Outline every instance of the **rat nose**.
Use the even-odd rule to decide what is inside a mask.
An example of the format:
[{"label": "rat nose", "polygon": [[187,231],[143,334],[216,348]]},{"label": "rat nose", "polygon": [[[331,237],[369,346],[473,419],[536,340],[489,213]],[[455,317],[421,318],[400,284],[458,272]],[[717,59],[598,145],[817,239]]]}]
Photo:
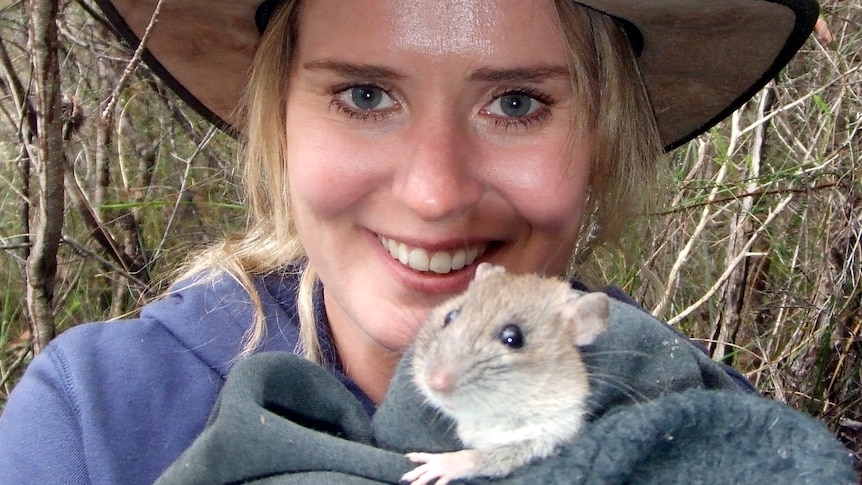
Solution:
[{"label": "rat nose", "polygon": [[480,153],[472,145],[471,135],[468,127],[459,126],[458,122],[442,121],[437,116],[427,122],[415,124],[408,131],[403,153],[403,158],[393,184],[394,195],[421,219],[427,221],[439,220],[462,213],[479,202],[484,192],[483,185],[476,175],[476,159]]}]

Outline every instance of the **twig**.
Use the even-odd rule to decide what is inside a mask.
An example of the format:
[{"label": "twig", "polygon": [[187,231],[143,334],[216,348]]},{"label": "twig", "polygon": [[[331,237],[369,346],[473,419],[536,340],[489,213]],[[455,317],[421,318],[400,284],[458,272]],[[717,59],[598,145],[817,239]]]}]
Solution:
[{"label": "twig", "polygon": [[678,323],[693,312],[712,297],[722,286],[739,263],[749,256],[748,251],[763,231],[768,227],[770,223],[789,203],[795,194],[790,194],[777,205],[770,213],[761,225],[755,230],[738,255],[734,258],[714,285],[698,300],[680,313],[674,317],[668,320],[668,324],[673,325]]},{"label": "twig", "polygon": [[801,194],[819,190],[841,186],[842,184],[838,182],[827,182],[810,187],[763,190],[756,190],[742,193],[727,197],[713,199],[702,202],[695,203],[658,213],[652,214],[658,216],[665,216],[681,212],[708,205],[721,204],[738,200],[743,198],[759,196],[783,194]]},{"label": "twig", "polygon": [[114,28],[107,19],[93,8],[86,2],[81,0],[77,0],[76,3],[86,12],[90,15],[90,17],[100,24],[104,28],[107,30],[114,30]]},{"label": "twig", "polygon": [[6,244],[0,245],[0,250],[4,251],[11,250],[26,249],[31,247],[32,245],[29,243],[15,243],[11,244]]},{"label": "twig", "polygon": [[21,366],[26,358],[31,352],[33,349],[33,345],[30,341],[25,347],[21,353],[18,357],[6,371],[0,380],[0,387],[6,386],[6,384],[15,372],[16,369]]},{"label": "twig", "polygon": [[112,271],[134,283],[148,293],[149,293],[149,285],[124,268],[92,251],[76,240],[68,236],[63,236],[63,241],[76,251],[95,259],[101,264],[108,268]]},{"label": "twig", "polygon": [[131,60],[130,60],[110,96],[107,105],[100,115],[101,121],[106,124],[118,100],[120,91],[133,73],[139,63],[152,30],[157,21],[160,10],[164,0],[158,0],[154,10],[144,34],[141,38]]},{"label": "twig", "polygon": [[155,249],[153,259],[160,257],[170,233],[183,198],[183,194],[188,190],[188,182],[191,177],[192,162],[204,149],[215,135],[217,130],[215,126],[212,126],[207,133],[197,146],[192,154],[183,160],[185,163],[185,170],[181,180],[181,186],[178,192],[177,198],[166,225],[162,233],[162,237]]},{"label": "twig", "polygon": [[124,252],[122,252],[117,242],[111,233],[109,229],[99,217],[97,211],[93,208],[79,183],[71,165],[66,169],[65,185],[68,195],[78,209],[86,226],[90,229],[91,235],[96,242],[119,263],[123,266],[125,270],[130,270],[134,268],[134,263],[130,261]]},{"label": "twig", "polygon": [[862,68],[862,66],[857,66],[831,80],[831,81],[808,92],[803,96],[792,102],[773,110],[770,114],[759,119],[741,131],[740,135],[743,135],[753,130],[762,124],[768,121],[772,118],[781,113],[789,110],[824,91],[844,78],[849,76]]},{"label": "twig", "polygon": [[[666,279],[667,283],[660,300],[651,312],[653,316],[660,317],[666,309],[676,288],[676,282],[682,268],[700,235],[711,220],[709,208],[705,207],[701,215],[700,221],[684,247],[678,255]],[[723,180],[727,172],[727,166],[723,164],[716,176],[717,182]],[[718,183],[709,194],[709,200],[713,200],[717,193],[718,189]]]}]

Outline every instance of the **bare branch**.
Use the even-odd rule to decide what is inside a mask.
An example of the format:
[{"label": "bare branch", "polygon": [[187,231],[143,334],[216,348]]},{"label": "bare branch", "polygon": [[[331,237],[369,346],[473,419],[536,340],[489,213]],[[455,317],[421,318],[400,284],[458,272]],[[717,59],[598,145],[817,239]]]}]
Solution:
[{"label": "bare branch", "polygon": [[793,198],[793,193],[784,199],[775,207],[761,224],[754,232],[743,247],[740,253],[736,255],[716,282],[706,293],[694,303],[684,310],[672,318],[668,320],[669,324],[674,325],[678,323],[693,312],[712,297],[725,282],[731,273],[739,263],[749,256],[748,251],[760,235],[768,227],[770,223],[776,216],[782,212]]},{"label": "bare branch", "polygon": [[54,283],[57,267],[57,254],[63,222],[64,204],[65,197],[63,183],[65,168],[62,134],[62,125],[57,26],[58,6],[56,1],[46,0],[30,0],[30,22],[28,46],[31,55],[37,124],[37,157],[34,161],[39,185],[39,196],[34,217],[32,247],[27,263],[27,305],[31,322],[34,352],[39,353],[55,335],[55,329],[53,308]]},{"label": "bare branch", "polygon": [[134,71],[139,63],[152,30],[157,21],[160,10],[164,0],[159,0],[155,7],[153,14],[143,36],[132,57],[125,69],[109,98],[107,104],[100,117],[103,123],[107,123],[119,98],[119,94]]}]

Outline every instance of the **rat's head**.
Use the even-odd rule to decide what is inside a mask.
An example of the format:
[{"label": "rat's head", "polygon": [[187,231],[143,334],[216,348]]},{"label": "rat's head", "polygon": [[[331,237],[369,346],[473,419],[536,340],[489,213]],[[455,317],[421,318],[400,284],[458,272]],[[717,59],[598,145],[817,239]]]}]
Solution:
[{"label": "rat's head", "polygon": [[457,418],[475,407],[498,407],[523,401],[529,406],[564,389],[585,397],[588,390],[586,372],[577,347],[591,344],[606,328],[609,309],[608,297],[602,293],[584,293],[573,290],[563,281],[531,275],[513,275],[502,268],[483,263],[477,269],[475,277],[465,293],[441,305],[432,312],[417,338],[413,369],[415,381],[429,401]]}]

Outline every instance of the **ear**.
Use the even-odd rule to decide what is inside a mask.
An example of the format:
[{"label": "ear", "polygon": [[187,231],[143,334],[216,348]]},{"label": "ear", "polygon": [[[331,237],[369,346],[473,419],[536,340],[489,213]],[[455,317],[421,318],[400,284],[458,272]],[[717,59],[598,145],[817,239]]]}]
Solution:
[{"label": "ear", "polygon": [[501,273],[505,273],[505,268],[501,266],[496,266],[486,262],[478,264],[474,276],[473,281],[479,281],[486,278],[491,275]]},{"label": "ear", "polygon": [[609,297],[605,294],[600,292],[586,293],[586,294],[572,290],[568,293],[563,312],[563,317],[574,327],[574,345],[583,346],[593,343],[597,337],[607,329],[609,313]]}]

